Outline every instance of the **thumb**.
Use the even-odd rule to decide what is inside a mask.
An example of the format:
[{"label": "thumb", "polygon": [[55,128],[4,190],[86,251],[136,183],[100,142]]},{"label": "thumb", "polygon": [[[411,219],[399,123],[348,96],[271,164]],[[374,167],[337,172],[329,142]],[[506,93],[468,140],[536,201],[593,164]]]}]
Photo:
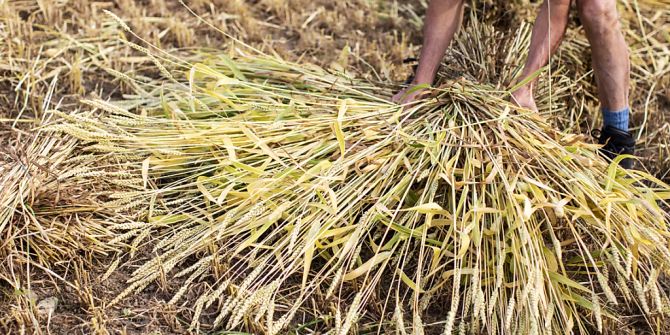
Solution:
[{"label": "thumb", "polygon": [[403,99],[406,94],[406,89],[402,89],[391,97],[391,101],[397,103],[399,103],[404,102],[402,101],[406,99]]}]

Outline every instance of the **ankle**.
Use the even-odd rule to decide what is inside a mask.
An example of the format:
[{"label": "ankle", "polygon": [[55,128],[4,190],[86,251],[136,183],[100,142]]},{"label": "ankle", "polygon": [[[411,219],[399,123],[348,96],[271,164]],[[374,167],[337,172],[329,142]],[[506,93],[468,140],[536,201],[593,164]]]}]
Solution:
[{"label": "ankle", "polygon": [[629,125],[629,117],[630,111],[629,107],[627,107],[617,110],[612,111],[604,107],[601,110],[603,118],[603,128],[610,126],[627,132]]},{"label": "ankle", "polygon": [[525,86],[519,88],[513,92],[512,93],[513,96],[521,98],[528,98],[533,96],[531,87]]}]

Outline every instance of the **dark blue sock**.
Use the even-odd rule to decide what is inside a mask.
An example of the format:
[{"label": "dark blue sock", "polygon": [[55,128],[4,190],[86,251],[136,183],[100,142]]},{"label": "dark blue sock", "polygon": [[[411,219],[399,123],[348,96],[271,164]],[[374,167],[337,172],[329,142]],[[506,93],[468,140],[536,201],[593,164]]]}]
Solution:
[{"label": "dark blue sock", "polygon": [[616,111],[611,111],[606,108],[602,108],[603,122],[603,128],[607,126],[611,126],[619,129],[624,131],[628,131],[629,119],[630,110],[628,106],[626,108]]}]

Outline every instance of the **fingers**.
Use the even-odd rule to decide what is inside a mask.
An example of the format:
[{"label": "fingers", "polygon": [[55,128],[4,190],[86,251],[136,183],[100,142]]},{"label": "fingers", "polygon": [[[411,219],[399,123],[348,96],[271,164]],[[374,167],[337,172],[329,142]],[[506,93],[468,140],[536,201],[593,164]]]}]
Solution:
[{"label": "fingers", "polygon": [[422,90],[415,92],[415,100],[427,98],[430,94],[431,92],[428,90],[426,90],[422,89]]},{"label": "fingers", "polygon": [[403,105],[404,104],[409,104],[415,102],[417,98],[417,92],[413,92],[409,94],[402,100]]},{"label": "fingers", "polygon": [[403,89],[394,95],[391,100],[396,103],[399,104],[404,104],[411,100],[413,94],[407,94],[407,89]]},{"label": "fingers", "polygon": [[408,89],[404,89],[394,95],[391,99],[394,102],[400,104],[406,104],[414,102],[418,99],[424,96],[427,92],[423,90],[416,91],[409,93],[408,94]]},{"label": "fingers", "polygon": [[395,103],[400,103],[404,94],[404,90],[401,91],[392,96],[391,101]]}]

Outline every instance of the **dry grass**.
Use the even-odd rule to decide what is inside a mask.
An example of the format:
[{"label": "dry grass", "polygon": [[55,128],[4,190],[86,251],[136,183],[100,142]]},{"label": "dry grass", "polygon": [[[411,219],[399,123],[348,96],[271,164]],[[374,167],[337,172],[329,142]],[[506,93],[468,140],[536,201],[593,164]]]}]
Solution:
[{"label": "dry grass", "polygon": [[[397,329],[402,323],[408,332],[444,330],[446,320],[481,314],[488,321],[471,327],[506,327],[534,327],[547,321],[557,330],[571,321],[581,329],[597,329],[602,315],[605,329],[625,328],[628,319],[618,323],[606,316],[612,312],[629,314],[638,307],[652,324],[660,319],[654,310],[665,288],[654,285],[665,268],[648,242],[657,238],[653,207],[623,205],[613,193],[638,200],[652,195],[644,186],[627,183],[620,172],[611,184],[566,185],[556,176],[576,180],[564,161],[538,161],[528,157],[553,157],[559,152],[574,155],[575,170],[594,169],[584,180],[606,180],[603,164],[592,156],[593,147],[549,130],[544,120],[579,133],[598,124],[593,82],[588,70],[588,48],[575,25],[553,68],[551,99],[546,85],[540,93],[543,119],[510,119],[512,129],[542,128],[548,147],[514,143],[508,149],[481,146],[514,138],[507,129],[479,130],[501,115],[505,89],[518,69],[513,58],[500,60],[524,48],[501,43],[515,34],[528,37],[517,27],[534,12],[524,2],[479,2],[476,9],[483,24],[468,29],[479,38],[462,38],[443,74],[448,78],[438,95],[449,98],[402,112],[382,100],[391,92],[386,84],[403,80],[411,69],[400,61],[416,53],[423,5],[392,2],[262,1],[251,5],[242,1],[195,1],[188,4],[207,21],[265,52],[292,61],[317,64],[327,71],[272,58],[247,57],[254,53],[214,31],[176,2],[150,1],[89,2],[56,3],[26,1],[1,3],[1,34],[11,42],[0,46],[0,87],[5,94],[2,168],[3,235],[11,243],[0,245],[7,300],[2,324],[10,329],[48,329],[62,334],[73,328],[86,333],[120,329],[137,321],[168,332],[185,332],[189,325],[269,332],[285,322],[302,331],[333,328],[342,333]],[[649,2],[621,2],[633,56],[633,116],[644,147],[644,166],[661,179],[668,179],[668,60],[667,11],[651,7]],[[447,213],[403,211],[419,203],[438,203],[454,217],[480,207],[475,199],[488,199],[487,208],[505,204],[520,211],[516,214],[484,213],[469,234],[468,248],[462,246],[465,227],[421,229],[426,214],[439,222]],[[500,255],[511,241],[524,240],[523,228],[475,247],[474,236],[487,234],[487,222],[515,222],[529,211],[523,193],[530,203],[529,232],[538,245],[524,245],[523,258],[511,252],[496,263],[486,262],[477,255]],[[189,98],[187,75],[194,62],[203,62],[232,79],[237,75],[205,46],[226,50],[249,80],[225,84],[202,68],[196,72],[196,99]],[[581,307],[550,300],[566,292],[565,282],[556,284],[543,243],[558,256],[564,274],[600,294],[577,293]],[[378,122],[397,112],[411,149],[403,153],[410,163],[393,166],[397,139],[385,138]],[[455,187],[448,182],[485,182],[495,169],[493,180],[513,180],[511,171],[520,171],[553,191],[530,185],[515,197],[505,198],[504,188],[514,194],[518,189],[488,184]],[[65,297],[58,313],[66,326],[55,328],[35,310],[35,303],[50,295]],[[582,210],[617,229],[602,236],[591,228],[592,219],[562,220],[558,213],[574,218]],[[138,300],[126,298],[109,307],[114,296],[125,279],[134,291],[150,285]],[[511,285],[519,280],[536,283],[543,293],[497,287],[498,278]],[[448,266],[458,272],[462,286],[440,282]],[[213,131],[212,123],[227,129],[226,123],[246,124],[248,132]],[[460,247],[467,253],[434,269],[434,263]],[[306,109],[320,122],[304,122],[288,111]],[[301,184],[291,184],[302,172],[303,183],[321,189],[313,200]],[[102,9],[116,13],[137,36],[126,33]],[[116,261],[119,267],[106,282],[100,280],[107,272],[98,265]],[[433,162],[432,155],[456,158],[450,170]],[[142,39],[166,51],[151,49],[150,55],[124,41],[146,46]],[[234,96],[218,92],[222,84],[242,87]],[[585,200],[575,197],[575,187],[599,194]],[[337,177],[323,185],[311,181],[330,171]],[[482,50],[501,42],[493,63]],[[488,156],[501,155],[518,159],[504,166]],[[641,244],[625,236],[631,225],[640,233]],[[343,120],[335,115],[344,98],[350,98]],[[313,216],[303,225],[298,213],[312,206]],[[614,217],[593,206],[604,201],[611,204]],[[405,189],[405,202],[397,199],[391,184]],[[636,275],[627,291],[614,283]],[[238,164],[222,162],[233,147]],[[555,236],[534,228],[549,224],[555,228]],[[444,306],[440,311],[421,312],[427,304]],[[329,205],[347,206],[333,218]],[[349,205],[347,195],[369,195]],[[228,97],[223,115],[217,93]],[[254,231],[271,220],[275,220],[264,234]],[[570,242],[557,252],[554,238]],[[173,47],[199,47],[201,51],[175,51]],[[389,173],[388,181],[378,180],[379,168]],[[358,267],[364,275],[353,281],[351,271]],[[321,247],[308,258],[309,242]],[[625,250],[638,253],[632,266]],[[388,249],[404,258],[384,258]],[[474,142],[457,152],[463,138]],[[447,199],[464,199],[460,209]],[[283,96],[299,87],[303,95]],[[624,220],[638,210],[641,219]],[[234,176],[236,186],[220,182]],[[246,280],[235,277],[254,274],[260,277]],[[110,97],[124,102],[103,104]],[[323,231],[311,231],[317,220]],[[256,306],[274,306],[274,313]],[[84,274],[96,269],[98,278]],[[170,299],[181,308],[163,304]],[[302,132],[286,131],[300,125]]]}]

